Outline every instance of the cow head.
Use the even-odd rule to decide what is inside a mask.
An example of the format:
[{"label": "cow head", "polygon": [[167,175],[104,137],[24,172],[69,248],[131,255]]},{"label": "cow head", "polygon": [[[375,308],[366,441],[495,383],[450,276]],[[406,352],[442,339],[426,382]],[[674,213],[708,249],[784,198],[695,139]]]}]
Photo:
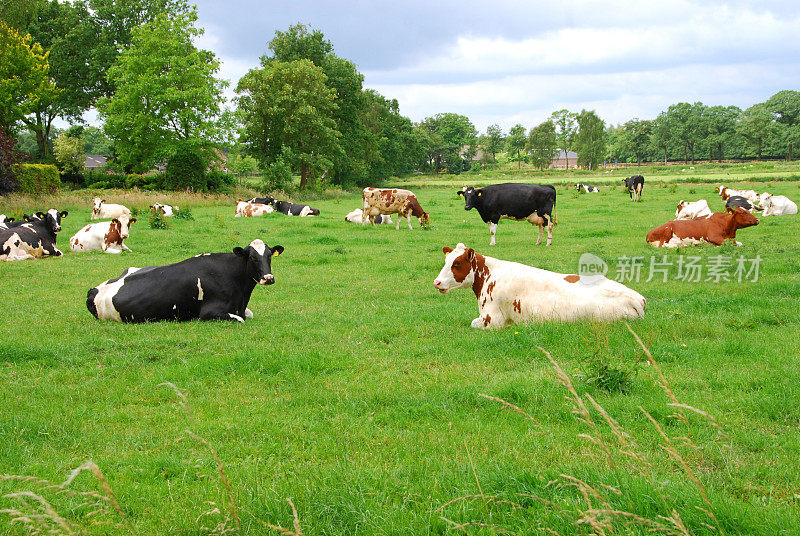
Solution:
[{"label": "cow head", "polygon": [[36,213],[44,215],[40,219],[44,221],[46,228],[54,234],[62,230],[61,223],[61,219],[68,215],[68,211],[59,211],[55,209],[49,209],[46,214],[42,213]]},{"label": "cow head", "polygon": [[429,227],[431,221],[429,213],[425,212],[423,212],[421,216],[419,218],[420,225],[424,227]]},{"label": "cow head", "polygon": [[255,239],[245,248],[238,247],[234,248],[233,253],[247,259],[247,275],[260,285],[270,285],[274,283],[274,277],[271,272],[271,257],[280,255],[284,250],[283,246],[277,245],[272,248],[268,247],[261,239]]},{"label": "cow head", "polygon": [[756,225],[760,222],[756,217],[741,206],[734,207],[736,208],[727,207],[727,211],[732,214],[735,225],[737,229],[744,228]]},{"label": "cow head", "polygon": [[121,216],[123,217],[112,219],[112,226],[116,225],[121,239],[125,239],[129,238],[130,225],[136,222],[138,220],[135,218],[129,218],[126,216]]},{"label": "cow head", "polygon": [[93,202],[92,215],[95,216],[99,215],[102,203],[106,201],[98,197],[94,197]]},{"label": "cow head", "polygon": [[444,266],[437,277],[434,281],[434,287],[442,293],[446,293],[450,290],[460,288],[469,288],[473,284],[475,275],[473,267],[473,263],[476,253],[472,248],[467,248],[463,243],[459,243],[455,249],[445,246],[441,249],[446,256]]},{"label": "cow head", "polygon": [[678,204],[676,210],[675,217],[677,218],[681,212],[683,208],[687,203],[683,200],[681,200]]},{"label": "cow head", "polygon": [[480,189],[478,190],[471,186],[465,188],[458,192],[458,195],[463,195],[465,202],[465,210],[469,210],[473,208],[477,207],[480,202],[480,198],[482,197],[482,192]]},{"label": "cow head", "polygon": [[0,223],[12,223],[16,220],[12,217],[8,217],[4,214],[0,214]]},{"label": "cow head", "polygon": [[773,194],[767,192],[763,192],[759,197],[759,203],[757,207],[760,210],[765,210],[771,207]]},{"label": "cow head", "polygon": [[724,192],[726,189],[726,188],[722,186],[719,186],[715,189],[718,194],[719,195],[723,197],[723,200],[725,197]]}]

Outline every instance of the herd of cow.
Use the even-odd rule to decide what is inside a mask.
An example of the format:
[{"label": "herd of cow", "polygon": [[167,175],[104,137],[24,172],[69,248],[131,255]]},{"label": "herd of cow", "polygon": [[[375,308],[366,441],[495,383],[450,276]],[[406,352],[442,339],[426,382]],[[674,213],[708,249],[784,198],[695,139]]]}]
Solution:
[{"label": "herd of cow", "polygon": [[[283,245],[268,246],[258,238],[244,248],[238,247],[231,253],[204,253],[175,264],[126,269],[119,277],[105,281],[87,292],[87,308],[98,319],[131,322],[166,320],[226,320],[242,322],[254,315],[247,306],[254,286],[274,284],[270,260],[284,251]],[[479,315],[471,324],[475,328],[494,328],[530,321],[612,320],[643,317],[647,300],[639,293],[606,277],[562,274],[485,256],[460,243],[454,248],[444,247],[445,264],[433,284],[442,294],[457,288],[472,288],[478,301]],[[706,200],[678,203],[675,219],[647,232],[646,241],[657,247],[676,247],[708,243],[718,245],[735,238],[737,229],[759,224],[752,211],[761,210],[765,216],[797,213],[797,205],[785,197],[720,187],[718,193],[726,203],[726,212],[712,213]],[[552,245],[553,229],[557,223],[555,186],[508,183],[477,188],[465,187],[456,193],[464,198],[466,211],[475,208],[483,221],[489,225],[490,245],[494,245],[499,219],[526,221],[539,227],[538,246],[547,230],[546,246]],[[25,216],[18,222],[0,215],[0,262],[63,255],[56,247],[56,236],[68,212],[52,209]],[[130,250],[123,242],[129,235],[130,225],[137,222],[127,207],[94,198],[90,219],[110,219],[86,225],[69,240],[72,252],[98,250],[114,254]],[[394,188],[364,188],[361,207],[344,216],[346,221],[357,223],[392,223],[391,216],[397,215],[396,229],[405,217],[410,230],[412,216],[423,226],[430,226],[430,217],[411,191]],[[320,215],[318,208],[265,197],[237,201],[234,217],[253,217],[275,212],[302,217]],[[645,180],[641,174],[622,179],[632,201],[640,201]],[[177,207],[155,203],[150,209],[170,218]],[[597,194],[598,188],[579,184],[578,191]]]}]

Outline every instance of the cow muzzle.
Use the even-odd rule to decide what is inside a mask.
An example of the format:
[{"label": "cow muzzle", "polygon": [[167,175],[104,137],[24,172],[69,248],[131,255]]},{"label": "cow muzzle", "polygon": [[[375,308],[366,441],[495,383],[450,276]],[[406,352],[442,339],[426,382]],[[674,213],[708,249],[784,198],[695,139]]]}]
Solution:
[{"label": "cow muzzle", "polygon": [[264,285],[269,285],[274,284],[275,280],[273,275],[271,274],[265,274],[267,275],[263,276],[259,282],[259,284]]},{"label": "cow muzzle", "polygon": [[444,294],[448,292],[448,289],[444,288],[444,284],[441,280],[436,279],[433,284],[436,289],[440,291],[439,292]]}]

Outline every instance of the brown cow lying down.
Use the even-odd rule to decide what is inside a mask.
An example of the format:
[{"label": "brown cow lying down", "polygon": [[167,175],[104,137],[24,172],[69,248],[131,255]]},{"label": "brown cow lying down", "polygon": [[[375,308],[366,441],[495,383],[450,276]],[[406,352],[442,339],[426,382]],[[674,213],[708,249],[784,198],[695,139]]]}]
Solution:
[{"label": "brown cow lying down", "polygon": [[725,240],[732,239],[737,246],[742,244],[735,241],[736,231],[742,228],[753,226],[760,222],[757,218],[741,207],[737,207],[724,213],[714,213],[708,216],[685,220],[673,220],[649,231],[645,240],[656,247],[679,247],[709,243],[720,246]]}]

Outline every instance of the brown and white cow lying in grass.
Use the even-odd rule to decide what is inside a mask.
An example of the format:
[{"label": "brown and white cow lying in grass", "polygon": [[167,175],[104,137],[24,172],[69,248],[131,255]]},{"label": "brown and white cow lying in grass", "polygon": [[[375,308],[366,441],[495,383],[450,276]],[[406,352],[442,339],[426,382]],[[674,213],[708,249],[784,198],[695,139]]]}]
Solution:
[{"label": "brown and white cow lying in grass", "polygon": [[646,241],[656,247],[666,247],[670,248],[704,244],[709,243],[720,246],[727,239],[733,240],[737,246],[742,244],[735,241],[736,231],[742,228],[757,225],[760,221],[741,206],[724,213],[714,213],[709,216],[687,220],[673,220],[649,231],[646,237]]},{"label": "brown and white cow lying in grass", "polygon": [[412,229],[411,216],[417,217],[422,227],[427,227],[430,223],[429,214],[422,209],[415,195],[410,191],[402,189],[390,188],[383,189],[368,187],[363,190],[362,197],[363,202],[362,225],[369,219],[374,226],[374,218],[379,215],[390,214],[398,214],[396,229],[399,230],[400,221],[404,216],[407,220],[409,229]]},{"label": "brown and white cow lying in grass", "polygon": [[238,198],[235,213],[235,217],[250,217],[261,216],[265,214],[273,213],[274,209],[271,205],[258,203],[253,203],[239,199]]},{"label": "brown and white cow lying in grass", "polygon": [[760,198],[756,191],[752,190],[736,190],[721,186],[717,186],[716,190],[718,194],[722,199],[724,201],[733,196],[740,196],[746,198],[752,205],[760,205]]},{"label": "brown and white cow lying in grass", "polygon": [[74,252],[82,252],[96,250],[119,255],[123,250],[132,251],[122,242],[129,237],[130,224],[135,223],[137,219],[124,216],[109,221],[86,225],[70,239],[70,249]]},{"label": "brown and white cow lying in grass", "polygon": [[473,328],[486,329],[501,328],[508,324],[515,324],[533,321],[564,321],[587,320],[612,321],[627,318],[638,318],[644,315],[646,300],[642,295],[617,282],[598,275],[585,277],[557,273],[517,263],[497,259],[477,253],[460,242],[455,249],[446,246],[442,249],[446,256],[444,266],[434,282],[434,286],[442,293],[459,288],[472,288],[478,301],[479,316],[470,323]]}]

